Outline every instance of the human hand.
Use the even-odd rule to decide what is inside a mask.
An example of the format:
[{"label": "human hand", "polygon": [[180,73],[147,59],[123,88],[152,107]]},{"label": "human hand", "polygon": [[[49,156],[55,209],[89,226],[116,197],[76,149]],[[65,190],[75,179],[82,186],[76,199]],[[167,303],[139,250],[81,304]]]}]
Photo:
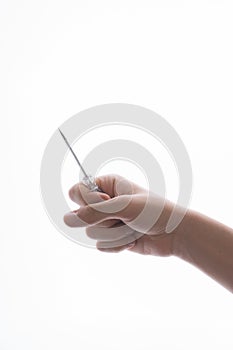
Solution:
[{"label": "human hand", "polygon": [[173,248],[175,236],[175,230],[168,234],[164,232],[174,204],[155,194],[148,191],[118,175],[106,175],[96,179],[97,185],[102,189],[103,193],[99,192],[91,192],[86,186],[81,183],[76,184],[70,189],[69,194],[71,199],[81,207],[69,213],[64,216],[64,220],[67,225],[73,227],[86,227],[86,233],[91,238],[97,240],[97,248],[102,251],[113,252],[118,252],[125,249],[142,254],[148,254],[162,256],[168,256],[173,254]]}]

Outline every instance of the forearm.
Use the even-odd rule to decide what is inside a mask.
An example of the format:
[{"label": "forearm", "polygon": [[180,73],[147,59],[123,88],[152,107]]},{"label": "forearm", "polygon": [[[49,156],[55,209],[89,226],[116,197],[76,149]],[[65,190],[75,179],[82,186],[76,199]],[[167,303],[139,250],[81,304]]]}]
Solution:
[{"label": "forearm", "polygon": [[173,250],[174,255],[194,265],[203,271],[211,277],[233,292],[233,229],[230,228],[212,219],[194,211],[188,211],[183,220],[176,230],[175,235]]}]

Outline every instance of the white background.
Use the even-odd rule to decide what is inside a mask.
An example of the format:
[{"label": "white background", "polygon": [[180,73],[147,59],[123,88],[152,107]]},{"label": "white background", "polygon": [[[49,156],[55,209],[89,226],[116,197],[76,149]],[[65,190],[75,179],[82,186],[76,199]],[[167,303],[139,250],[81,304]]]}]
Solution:
[{"label": "white background", "polygon": [[152,109],[168,120],[182,137],[192,160],[194,183],[191,207],[232,226],[233,168],[232,164],[233,70],[232,62],[233,8],[230,0],[174,1],[125,0],[111,1],[8,0],[0,1],[0,26],[1,170],[0,293],[0,346],[2,350],[57,349],[163,349],[232,349],[232,319],[233,309],[232,294],[195,268],[175,258],[144,257],[128,252],[116,255],[106,254],[74,244],[57,232],[45,213],[41,200],[39,184],[40,162],[47,142],[57,127],[77,112],[95,105],[114,102],[134,103]]}]

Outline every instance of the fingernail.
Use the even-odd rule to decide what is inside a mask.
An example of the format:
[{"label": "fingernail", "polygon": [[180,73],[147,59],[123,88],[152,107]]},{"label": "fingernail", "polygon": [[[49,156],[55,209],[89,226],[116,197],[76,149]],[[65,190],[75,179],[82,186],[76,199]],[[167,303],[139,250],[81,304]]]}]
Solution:
[{"label": "fingernail", "polygon": [[102,193],[104,194],[101,194],[99,195],[101,199],[106,200],[110,198],[110,196],[106,194]]}]

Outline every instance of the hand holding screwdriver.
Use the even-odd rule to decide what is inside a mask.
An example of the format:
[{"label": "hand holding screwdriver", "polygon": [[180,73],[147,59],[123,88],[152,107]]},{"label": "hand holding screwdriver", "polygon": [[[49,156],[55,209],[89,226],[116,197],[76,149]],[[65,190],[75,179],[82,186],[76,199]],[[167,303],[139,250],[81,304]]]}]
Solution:
[{"label": "hand holding screwdriver", "polygon": [[79,209],[64,215],[64,222],[71,227],[86,227],[87,235],[91,238],[97,240],[97,248],[102,251],[111,252],[118,252],[125,249],[142,254],[165,256],[174,255],[196,266],[228,289],[233,293],[233,229],[222,224],[200,213],[191,210],[187,211],[182,221],[169,235],[165,229],[175,203],[164,200],[164,206],[161,214],[149,231],[145,232],[139,219],[135,221],[145,207],[145,203],[149,203],[145,218],[149,220],[156,212],[161,199],[156,194],[150,193],[137,185],[129,182],[125,179],[117,175],[103,176],[96,179],[97,184],[85,173],[84,169],[80,166],[87,180],[72,187],[69,193],[72,200],[80,205]]}]

